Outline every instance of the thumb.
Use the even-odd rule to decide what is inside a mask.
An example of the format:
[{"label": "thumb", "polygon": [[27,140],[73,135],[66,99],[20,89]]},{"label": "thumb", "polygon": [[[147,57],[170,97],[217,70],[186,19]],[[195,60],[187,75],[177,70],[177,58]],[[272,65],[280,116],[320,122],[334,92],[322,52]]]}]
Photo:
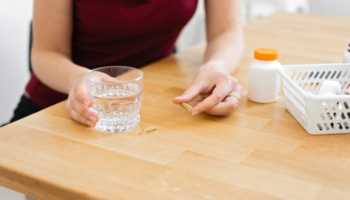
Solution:
[{"label": "thumb", "polygon": [[200,93],[202,89],[202,84],[200,83],[195,83],[187,89],[182,95],[177,97],[174,99],[175,103],[181,103],[188,102],[190,101]]}]

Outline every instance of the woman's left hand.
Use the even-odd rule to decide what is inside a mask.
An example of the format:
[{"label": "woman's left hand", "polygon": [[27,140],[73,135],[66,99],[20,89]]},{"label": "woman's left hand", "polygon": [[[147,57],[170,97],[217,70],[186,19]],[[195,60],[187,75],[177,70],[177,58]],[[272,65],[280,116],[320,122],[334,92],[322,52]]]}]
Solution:
[{"label": "woman's left hand", "polygon": [[[210,69],[201,69],[199,73],[195,79],[190,87],[180,96],[176,97],[174,101],[179,104],[188,103],[194,106],[192,110],[192,114],[195,115],[203,112],[209,114],[219,116],[226,116],[230,114],[237,108],[239,104],[239,100],[242,95],[242,88],[236,79],[227,73],[216,70]],[[197,102],[193,102],[201,96],[206,97],[201,99]]]}]

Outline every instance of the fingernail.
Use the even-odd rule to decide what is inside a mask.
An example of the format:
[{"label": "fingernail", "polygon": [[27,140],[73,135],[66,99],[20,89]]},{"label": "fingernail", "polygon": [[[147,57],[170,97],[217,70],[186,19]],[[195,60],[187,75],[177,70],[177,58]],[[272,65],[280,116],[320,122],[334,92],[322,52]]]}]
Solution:
[{"label": "fingernail", "polygon": [[193,116],[198,114],[200,112],[196,110],[192,110],[192,114]]}]

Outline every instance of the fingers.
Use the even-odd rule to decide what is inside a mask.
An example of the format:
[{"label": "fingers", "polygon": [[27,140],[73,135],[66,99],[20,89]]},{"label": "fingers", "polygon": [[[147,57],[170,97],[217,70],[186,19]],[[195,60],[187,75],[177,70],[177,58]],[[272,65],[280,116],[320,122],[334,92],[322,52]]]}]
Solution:
[{"label": "fingers", "polygon": [[193,108],[192,113],[194,115],[198,114],[202,112],[210,110],[216,105],[223,101],[233,90],[235,86],[233,80],[228,79],[224,79],[217,84],[212,93],[212,94],[205,99]]},{"label": "fingers", "polygon": [[186,90],[182,95],[175,98],[174,101],[176,103],[182,103],[189,102],[195,97],[200,94],[203,87],[203,84],[199,82],[197,83],[196,83]]},{"label": "fingers", "polygon": [[92,127],[96,124],[92,122],[88,120],[88,119],[81,115],[77,112],[73,110],[71,110],[70,113],[71,118],[78,122],[82,124],[87,125],[91,127]]},{"label": "fingers", "polygon": [[209,110],[204,112],[211,115],[220,116],[227,116],[231,114],[239,105],[239,98],[238,98],[235,96],[228,96],[224,101],[218,104]]},{"label": "fingers", "polygon": [[67,103],[67,108],[70,115],[72,119],[79,122],[83,124],[91,127],[95,126],[98,120],[98,118],[96,114],[88,110],[90,109],[81,104],[77,101],[74,102],[74,100],[68,100]]},{"label": "fingers", "polygon": [[79,101],[73,101],[75,100],[71,101],[71,108],[85,118],[93,122],[97,120],[97,114],[93,112],[89,109],[92,106],[90,105],[81,104]]},{"label": "fingers", "polygon": [[85,125],[91,126],[91,127],[95,126],[98,120],[98,118],[97,114],[89,110],[92,104],[92,102],[90,98],[84,90],[86,90],[85,88],[77,85],[70,93],[67,102],[67,108],[71,118]]},{"label": "fingers", "polygon": [[216,116],[227,116],[231,114],[239,105],[240,99],[241,97],[246,95],[241,85],[236,85],[234,90],[225,98],[223,102],[221,102],[209,110],[205,111],[205,113]]}]

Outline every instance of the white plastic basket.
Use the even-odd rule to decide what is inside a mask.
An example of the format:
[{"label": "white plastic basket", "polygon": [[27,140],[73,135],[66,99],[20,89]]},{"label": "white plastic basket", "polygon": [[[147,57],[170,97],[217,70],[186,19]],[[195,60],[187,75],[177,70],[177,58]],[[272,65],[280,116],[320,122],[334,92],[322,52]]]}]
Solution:
[{"label": "white plastic basket", "polygon": [[280,72],[282,83],[283,92],[285,97],[285,103],[288,110],[306,130],[311,134],[341,134],[350,133],[350,95],[337,95],[331,96],[317,95],[318,92],[321,85],[324,80],[337,80],[341,85],[343,91],[350,86],[350,64],[311,64],[307,65],[284,65]]}]

